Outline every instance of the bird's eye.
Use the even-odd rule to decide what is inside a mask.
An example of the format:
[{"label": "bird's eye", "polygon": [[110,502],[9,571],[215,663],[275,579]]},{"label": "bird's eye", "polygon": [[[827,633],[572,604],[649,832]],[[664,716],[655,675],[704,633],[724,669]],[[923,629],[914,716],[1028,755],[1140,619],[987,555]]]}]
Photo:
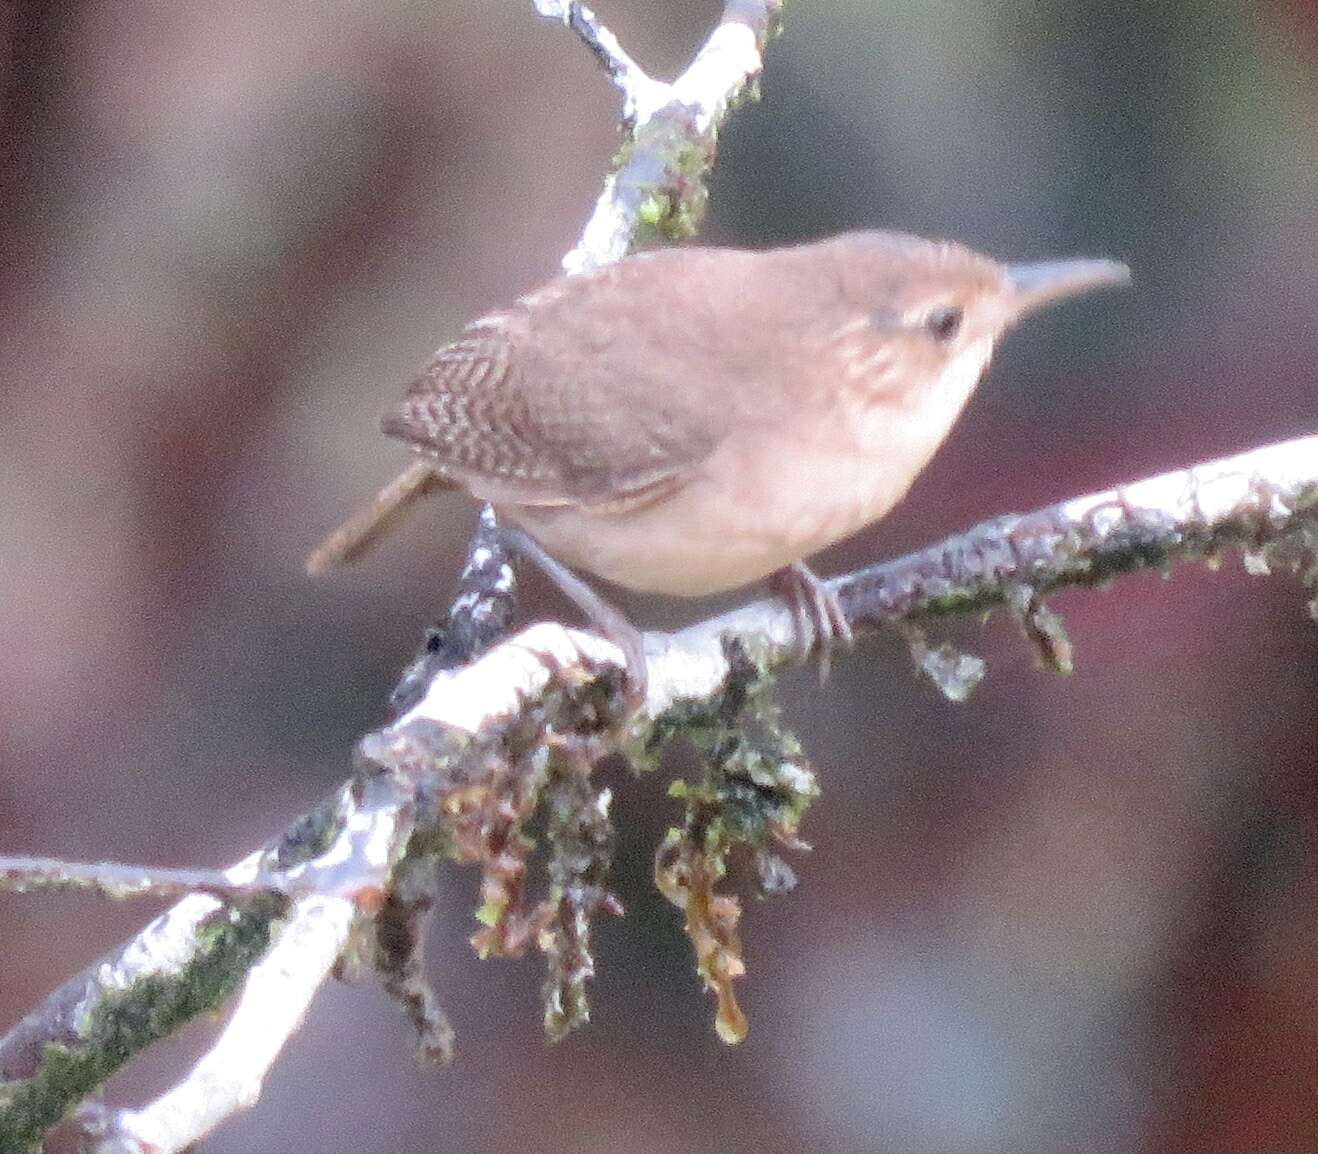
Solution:
[{"label": "bird's eye", "polygon": [[963,319],[963,310],[955,306],[939,306],[931,311],[925,319],[925,326],[932,336],[939,341],[944,342],[951,340],[960,330]]}]

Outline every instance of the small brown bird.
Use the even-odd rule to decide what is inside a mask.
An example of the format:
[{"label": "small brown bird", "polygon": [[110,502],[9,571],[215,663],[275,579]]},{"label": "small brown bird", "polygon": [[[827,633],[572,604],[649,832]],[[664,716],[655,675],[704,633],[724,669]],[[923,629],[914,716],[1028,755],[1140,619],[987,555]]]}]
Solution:
[{"label": "small brown bird", "polygon": [[581,275],[559,277],[515,304],[471,323],[458,341],[439,349],[383,424],[384,432],[407,443],[420,458],[378,495],[372,507],[331,535],[307,560],[312,574],[360,555],[420,497],[439,488],[461,488],[492,505],[544,548],[521,542],[627,651],[633,675],[644,681],[644,664],[636,632],[550,557],[631,589],[687,597],[728,590],[776,573],[792,605],[804,648],[850,638],[844,616],[802,559],[880,519],[901,499],[954,423],[989,362],[995,343],[1022,315],[1052,301],[1130,278],[1125,265],[1103,259],[1006,266],[961,246],[885,232],[853,232],[813,244],[758,252],[713,248],[674,248],[640,254]]}]

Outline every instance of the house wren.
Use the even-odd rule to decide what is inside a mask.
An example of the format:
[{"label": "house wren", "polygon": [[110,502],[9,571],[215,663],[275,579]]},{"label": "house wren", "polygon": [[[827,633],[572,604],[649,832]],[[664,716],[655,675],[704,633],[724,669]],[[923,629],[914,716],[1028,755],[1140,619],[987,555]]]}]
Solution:
[{"label": "house wren", "polygon": [[997,339],[1026,312],[1061,298],[1129,279],[1125,265],[1103,259],[1006,266],[957,245],[874,231],[844,234],[818,243],[758,252],[692,247],[646,252],[581,275],[559,277],[507,309],[482,317],[434,355],[382,426],[421,458],[379,494],[373,506],[330,536],[307,560],[310,573],[358,556],[425,492],[454,486],[490,503],[534,540],[523,543],[626,650],[635,677],[645,677],[638,636],[557,561],[638,591],[698,597],[776,574],[793,608],[804,648],[849,636],[844,616],[802,559],[881,518],[900,500],[950,429],[984,371]]}]

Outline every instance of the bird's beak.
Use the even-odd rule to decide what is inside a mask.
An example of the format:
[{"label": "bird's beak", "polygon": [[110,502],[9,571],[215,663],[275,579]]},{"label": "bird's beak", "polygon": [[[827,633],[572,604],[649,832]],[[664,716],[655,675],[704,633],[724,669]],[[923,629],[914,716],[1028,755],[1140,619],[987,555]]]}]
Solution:
[{"label": "bird's beak", "polygon": [[1009,306],[1015,318],[1060,300],[1095,289],[1125,285],[1131,281],[1131,270],[1123,263],[1104,259],[1073,259],[1057,261],[1011,265],[1006,269],[1010,285]]}]

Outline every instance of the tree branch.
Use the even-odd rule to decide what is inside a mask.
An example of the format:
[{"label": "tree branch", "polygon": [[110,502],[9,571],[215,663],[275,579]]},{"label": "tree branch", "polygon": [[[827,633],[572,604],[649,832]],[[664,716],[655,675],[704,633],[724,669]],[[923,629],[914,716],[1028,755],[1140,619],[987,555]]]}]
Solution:
[{"label": "tree branch", "polygon": [[286,893],[284,878],[261,874],[250,881],[236,880],[223,870],[153,868],[113,863],[77,863],[54,858],[0,857],[0,891],[27,893],[41,891],[78,890],[94,892],[103,897],[118,900],[144,896],[178,898],[193,894],[204,894],[224,900],[239,900],[259,892]]},{"label": "tree branch", "polygon": [[[365,894],[379,883],[374,867],[341,844],[341,833],[351,825],[354,787],[345,787],[336,798],[223,876],[236,879],[232,896],[221,879],[197,876],[199,886],[235,899],[229,906],[201,893],[188,896],[111,956],[58,988],[0,1041],[0,1114],[0,1151],[30,1149],[59,1117],[138,1051],[195,1015],[220,1007],[255,963],[231,1025],[208,1057],[174,1090],[144,1110],[84,1116],[90,1141],[103,1149],[179,1150],[207,1132],[228,1113],[252,1103],[266,1069],[349,938],[344,886],[360,880]],[[612,261],[647,239],[690,234],[704,206],[704,178],[713,160],[717,125],[760,72],[762,52],[782,0],[728,0],[721,21],[686,73],[670,86],[650,79],[584,5],[556,0],[534,0],[537,10],[566,24],[583,39],[623,94],[625,142],[582,238],[563,263],[570,272]],[[430,631],[422,652],[405,672],[392,697],[393,711],[406,716],[438,676],[465,663],[504,634],[511,612],[514,583],[488,511],[472,544],[460,595],[443,627]],[[387,988],[408,1010],[427,1056],[446,1057],[450,1046],[449,1029],[422,975],[419,951],[437,847],[414,838],[377,913],[372,959]],[[150,872],[158,893],[183,879],[162,871],[136,871],[136,876],[19,860],[29,882],[91,885],[122,895],[141,890]],[[269,888],[242,899],[258,871],[289,881],[278,869],[319,852],[323,892],[291,901]],[[413,799],[372,811],[378,829],[400,831]],[[282,1016],[244,1011],[281,987]],[[339,860],[343,873],[331,875],[328,859]],[[285,956],[304,958],[304,965],[285,965]],[[438,814],[425,811],[433,832]]]},{"label": "tree branch", "polygon": [[340,897],[310,896],[296,902],[285,926],[273,934],[271,946],[247,977],[228,1025],[204,1056],[179,1083],[142,1110],[111,1110],[94,1101],[79,1110],[79,1121],[92,1149],[109,1154],[144,1154],[188,1149],[232,1114],[257,1103],[265,1076],[287,1041],[301,1024],[314,996],[332,972],[347,943],[357,912],[353,902]]},{"label": "tree branch", "polygon": [[0,1151],[34,1149],[44,1132],[134,1053],[170,1034],[189,1019],[222,1006],[250,970],[231,1023],[213,1049],[176,1088],[143,1110],[99,1118],[105,1149],[180,1150],[200,1138],[228,1113],[253,1103],[262,1078],[346,944],[357,913],[374,913],[411,831],[412,788],[387,774],[372,772],[342,788],[332,804],[296,823],[277,844],[246,858],[224,873],[238,898],[226,903],[202,893],[184,898],[115,953],[59,988],[0,1041]]},{"label": "tree branch", "polygon": [[532,0],[537,12],[546,18],[559,21],[576,33],[596,58],[620,91],[623,98],[622,124],[629,131],[643,115],[648,118],[665,97],[668,86],[654,80],[627,54],[615,36],[599,22],[592,10],[584,5],[570,0]]},{"label": "tree branch", "polygon": [[[1318,579],[1318,435],[1281,443],[1045,507],[1029,514],[998,517],[919,552],[829,580],[853,629],[862,634],[907,621],[923,621],[1010,605],[1019,590],[1028,589],[1037,596],[1068,587],[1101,585],[1122,574],[1185,560],[1215,558],[1231,548],[1244,549],[1254,573],[1269,567],[1298,569],[1311,584]],[[383,765],[402,764],[409,734],[424,734],[429,727],[475,735],[491,724],[506,725],[568,670],[596,678],[608,667],[623,668],[620,652],[603,638],[543,622],[525,630],[468,667],[436,676],[423,697],[392,724],[362,740],[362,755]],[[765,673],[793,661],[798,653],[792,614],[784,602],[769,597],[672,634],[647,634],[648,696],[643,711],[632,720],[633,738],[641,740],[687,701],[707,700],[723,691],[732,669],[728,643],[733,640]]]},{"label": "tree branch", "polygon": [[670,84],[651,79],[622,49],[587,7],[571,0],[533,0],[538,11],[571,27],[599,60],[623,94],[623,142],[601,194],[577,245],[563,258],[562,268],[572,274],[617,261],[639,246],[655,241],[684,239],[694,234],[704,213],[707,175],[715,159],[718,129],[740,100],[755,96],[766,44],[777,31],[783,0],[727,0],[720,21],[686,70]]},{"label": "tree branch", "polygon": [[[292,904],[266,894],[226,907],[209,897],[187,897],[116,955],[55,992],[0,1042],[0,1074],[15,1081],[0,1096],[0,1149],[21,1149],[130,1054],[169,1032],[189,1016],[219,1006],[269,943],[308,933],[312,921],[342,949],[347,940],[347,904],[359,912],[378,910],[404,837],[416,826],[403,863],[428,852],[439,829],[460,842],[463,832],[445,816],[443,798],[470,794],[495,765],[529,765],[539,750],[565,742],[592,757],[623,747],[635,749],[690,722],[692,702],[708,708],[726,693],[745,694],[744,659],[748,654],[756,677],[792,659],[796,652],[789,609],[768,598],[672,635],[649,635],[650,693],[640,715],[626,718],[622,653],[600,637],[552,623],[536,624],[463,666],[433,670],[410,706],[358,746],[364,765],[383,767],[341,791],[334,803],[292,828],[273,851],[248,858],[231,872],[238,881],[266,873],[296,880],[301,897]],[[1010,604],[1021,588],[1040,595],[1068,586],[1093,586],[1128,572],[1245,549],[1251,571],[1287,567],[1318,580],[1318,441],[1318,436],[1289,441],[1016,516],[997,518],[917,553],[836,579],[831,583],[858,632]],[[115,1133],[183,1134],[177,1104],[197,1101],[198,1086],[232,1110],[251,1103],[250,1088],[279,1050],[268,1033],[242,1042],[243,1024],[262,1018],[237,1017],[219,1053],[249,1062],[224,1079],[209,1058],[198,1067],[197,1080],[108,1128]],[[303,1005],[328,972],[329,938],[311,961],[288,976],[304,996],[283,993],[293,1011],[281,1021],[295,1029]],[[223,1112],[193,1113],[194,1126],[210,1128]],[[260,965],[285,966],[284,953],[272,951]]]},{"label": "tree branch", "polygon": [[[1039,613],[1042,596],[1070,586],[1099,586],[1122,574],[1167,566],[1176,561],[1215,557],[1232,547],[1243,550],[1252,573],[1270,567],[1297,570],[1311,586],[1318,576],[1318,441],[1315,434],[1051,505],[1028,514],[994,518],[924,550],[829,581],[854,631],[861,634],[905,621],[920,623],[955,614],[973,614],[999,606],[1018,607],[1021,592]],[[646,709],[652,716],[683,696],[701,698],[717,691],[730,669],[721,638],[735,635],[768,668],[791,660],[796,644],[791,614],[783,603],[767,598],[669,636],[651,638],[651,695]]]},{"label": "tree branch", "polygon": [[[115,953],[52,993],[0,1042],[0,1152],[32,1149],[48,1127],[138,1051],[241,990],[232,1019],[212,1049],[176,1087],[139,1111],[88,1111],[83,1126],[98,1149],[172,1151],[194,1143],[230,1114],[254,1102],[263,1078],[327,975],[356,961],[372,963],[415,1022],[426,1052],[447,1052],[447,1029],[422,976],[417,949],[440,856],[482,865],[482,949],[512,953],[540,940],[575,962],[553,976],[558,1030],[582,1019],[581,984],[591,971],[585,915],[612,902],[595,879],[607,861],[607,795],[593,793],[586,776],[591,759],[617,748],[642,749],[692,724],[693,708],[736,719],[754,682],[795,656],[792,614],[776,600],[763,600],[670,636],[649,635],[650,693],[639,715],[627,716],[622,655],[610,643],[587,633],[543,622],[500,644],[511,610],[512,578],[487,517],[472,547],[461,596],[394,692],[394,719],[359,743],[360,774],[320,808],[222,876],[193,878],[222,897],[190,894]],[[915,554],[831,582],[858,633],[904,623],[922,668],[955,697],[974,680],[974,665],[924,643],[918,622],[1008,605],[1053,666],[1066,667],[1070,647],[1042,598],[1060,587],[1098,584],[1126,572],[1243,547],[1251,571],[1287,566],[1318,577],[1318,437],[1308,437],[983,525]],[[625,140],[581,240],[562,262],[570,273],[614,260],[647,241],[689,235],[699,218],[720,122],[754,87],[781,0],[727,0],[720,23],[685,72],[669,85],[649,78],[584,6],[562,0],[534,0],[538,10],[575,30],[623,94]],[[520,824],[543,796],[554,799],[574,857],[550,872],[563,892],[532,910],[520,908]],[[706,903],[686,916],[713,944],[701,968],[724,1002],[734,924]],[[28,860],[28,876],[137,892],[140,876],[84,874]],[[814,786],[798,771],[795,789],[804,798]],[[777,833],[790,838],[795,821],[784,819]]]}]

